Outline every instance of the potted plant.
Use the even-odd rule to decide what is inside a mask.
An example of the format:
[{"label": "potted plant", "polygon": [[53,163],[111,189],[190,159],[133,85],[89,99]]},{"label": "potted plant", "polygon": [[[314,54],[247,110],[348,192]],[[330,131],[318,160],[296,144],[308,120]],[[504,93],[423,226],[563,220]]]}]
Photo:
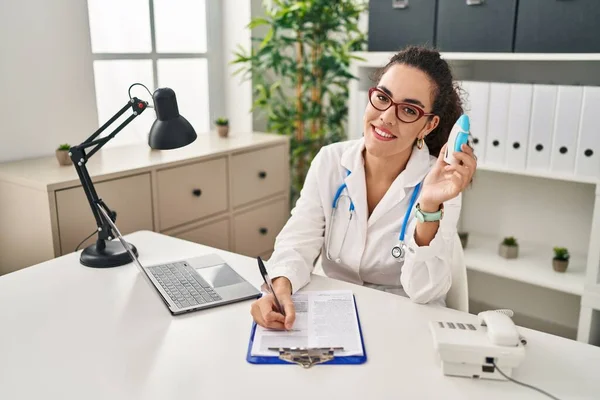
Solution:
[{"label": "potted plant", "polygon": [[228,136],[229,128],[229,123],[227,118],[221,118],[221,117],[216,119],[215,123],[217,127],[217,130],[220,137],[226,137]]},{"label": "potted plant", "polygon": [[368,8],[368,2],[357,0],[347,0],[340,2],[324,0],[299,1],[295,0],[278,0],[265,5],[263,15],[252,19],[247,28],[251,30],[253,43],[249,48],[239,47],[232,64],[241,67],[235,72],[253,83],[253,111],[264,116],[267,124],[266,131],[290,137],[290,206],[296,204],[312,159],[323,146],[348,139],[346,133],[349,89],[351,81],[357,78],[351,73],[350,64],[353,59],[362,59],[353,52],[366,50],[367,36],[360,27],[359,19]]},{"label": "potted plant", "polygon": [[518,252],[519,247],[517,241],[514,237],[510,236],[511,237],[505,237],[500,244],[499,249],[499,255],[505,258],[510,259],[517,258]]},{"label": "potted plant", "polygon": [[554,247],[554,256],[552,262],[553,267],[554,271],[561,272],[565,272],[568,266],[570,255],[567,248],[559,247]]},{"label": "potted plant", "polygon": [[56,150],[55,152],[57,160],[58,160],[59,164],[65,166],[72,165],[72,161],[69,155],[69,151],[71,146],[68,144],[61,144]]}]

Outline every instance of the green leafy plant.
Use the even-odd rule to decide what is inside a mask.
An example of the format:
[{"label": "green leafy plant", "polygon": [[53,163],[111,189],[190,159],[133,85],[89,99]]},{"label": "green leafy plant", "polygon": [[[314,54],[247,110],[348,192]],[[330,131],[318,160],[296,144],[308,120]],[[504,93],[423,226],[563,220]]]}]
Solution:
[{"label": "green leafy plant", "polygon": [[345,126],[348,112],[349,82],[355,78],[350,72],[350,61],[357,58],[351,52],[363,50],[366,43],[366,36],[358,27],[359,16],[367,8],[367,2],[354,0],[304,0],[271,0],[271,6],[264,1],[265,17],[254,18],[247,28],[252,29],[262,26],[269,29],[264,37],[252,39],[255,44],[251,49],[239,48],[232,63],[241,66],[235,73],[253,81],[254,100],[252,110],[267,116],[267,131],[290,136],[291,200],[294,205],[304,182],[305,176],[311,161],[322,146],[346,139]]},{"label": "green leafy plant", "polygon": [[570,255],[567,248],[561,247],[555,247],[553,248],[554,254],[554,259],[559,260],[569,260],[570,256]]},{"label": "green leafy plant", "polygon": [[511,236],[509,237],[505,237],[502,243],[506,246],[518,246],[516,238],[515,238]]},{"label": "green leafy plant", "polygon": [[58,146],[57,150],[65,151],[66,149],[66,151],[70,150],[71,146],[68,144],[62,144]]},{"label": "green leafy plant", "polygon": [[227,118],[224,118],[220,117],[215,120],[215,124],[219,126],[224,126],[228,125],[229,122]]}]

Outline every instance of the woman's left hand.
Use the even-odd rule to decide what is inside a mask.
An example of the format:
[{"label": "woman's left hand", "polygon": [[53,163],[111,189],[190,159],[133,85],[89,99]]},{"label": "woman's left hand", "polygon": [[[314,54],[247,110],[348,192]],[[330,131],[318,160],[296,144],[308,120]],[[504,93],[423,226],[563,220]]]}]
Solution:
[{"label": "woman's left hand", "polygon": [[423,186],[422,193],[420,197],[420,205],[423,210],[433,212],[438,210],[441,204],[455,197],[467,187],[471,181],[477,166],[477,162],[473,152],[472,148],[465,144],[461,146],[462,152],[456,152],[452,155],[460,163],[450,165],[443,160],[447,145],[446,143],[441,150],[436,163],[423,182]]}]

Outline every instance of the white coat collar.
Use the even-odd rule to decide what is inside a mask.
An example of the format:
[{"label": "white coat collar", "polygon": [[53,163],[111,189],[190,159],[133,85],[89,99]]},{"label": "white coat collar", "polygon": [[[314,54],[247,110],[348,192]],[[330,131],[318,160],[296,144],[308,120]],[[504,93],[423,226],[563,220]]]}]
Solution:
[{"label": "white coat collar", "polygon": [[372,215],[368,218],[368,208],[366,196],[366,185],[363,152],[365,148],[364,137],[344,151],[341,157],[341,165],[352,173],[345,180],[350,195],[354,202],[356,213],[360,220],[361,228],[364,222],[364,228],[373,224],[393,207],[400,203],[408,193],[412,193],[412,189],[425,178],[431,167],[435,163],[436,159],[430,155],[426,145],[421,149],[414,147],[406,167],[396,178],[384,196],[374,210]]}]

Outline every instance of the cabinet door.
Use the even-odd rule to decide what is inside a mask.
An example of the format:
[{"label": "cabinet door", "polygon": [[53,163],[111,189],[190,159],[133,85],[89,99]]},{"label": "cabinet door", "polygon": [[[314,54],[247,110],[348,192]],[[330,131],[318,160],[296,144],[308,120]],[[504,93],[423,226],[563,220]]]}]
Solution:
[{"label": "cabinet door", "polygon": [[256,209],[238,214],[234,217],[235,243],[235,252],[241,254],[253,257],[265,254],[274,248],[275,239],[285,224],[289,216],[285,199],[272,203],[266,204]]},{"label": "cabinet door", "polygon": [[[151,182],[149,173],[106,181],[94,184],[98,196],[103,199],[108,207],[117,213],[116,224],[123,235],[140,230],[153,230]],[[56,201],[61,249],[61,254],[71,253],[80,242],[97,228],[96,223],[82,187],[73,188],[62,190],[56,192]],[[85,248],[96,240],[97,235],[92,235],[80,248]]]},{"label": "cabinet door", "polygon": [[229,219],[225,219],[214,222],[171,235],[179,238],[223,250],[229,250]]},{"label": "cabinet door", "polygon": [[157,172],[158,192],[158,206],[161,231],[170,228],[197,220],[204,217],[227,211],[228,207],[227,170],[227,161],[225,157],[212,160],[203,161],[192,164],[161,170]]},{"label": "cabinet door", "polygon": [[448,52],[511,52],[512,48],[516,5],[516,0],[439,0],[436,39],[437,46],[440,50]]},{"label": "cabinet door", "polygon": [[232,158],[233,206],[235,207],[284,192],[288,189],[286,185],[289,168],[286,164],[285,159],[285,146],[276,146],[233,155]]},{"label": "cabinet door", "polygon": [[586,52],[600,52],[600,0],[528,0],[519,2],[516,28],[515,47],[515,52],[569,53]]},{"label": "cabinet door", "polygon": [[368,51],[398,51],[407,45],[434,45],[435,12],[436,0],[369,0],[369,6]]}]

